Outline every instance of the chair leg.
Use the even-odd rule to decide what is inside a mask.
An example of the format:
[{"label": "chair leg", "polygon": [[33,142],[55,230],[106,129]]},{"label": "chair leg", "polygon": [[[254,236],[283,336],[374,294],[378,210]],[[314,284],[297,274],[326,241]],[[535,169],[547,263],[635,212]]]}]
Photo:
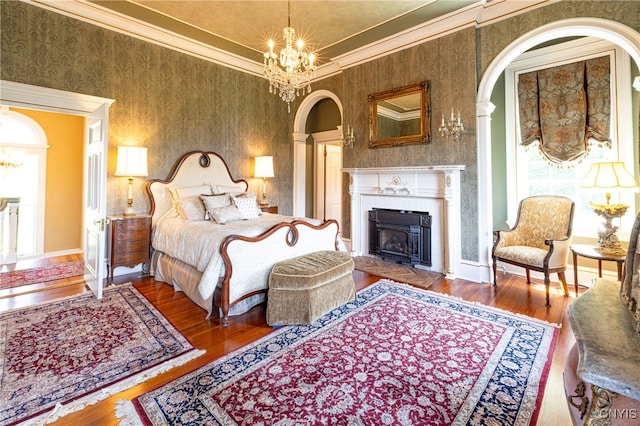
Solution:
[{"label": "chair leg", "polygon": [[530,284],[531,280],[530,282],[530,271],[527,267],[526,272],[526,283],[529,284]]},{"label": "chair leg", "polygon": [[494,281],[493,286],[496,287],[497,285],[497,271],[496,273],[497,267],[497,262],[495,258],[493,258],[493,264],[492,262],[493,270],[493,275]]},{"label": "chair leg", "polygon": [[558,276],[563,288],[564,292],[564,296],[567,297],[569,296],[569,292],[567,283],[564,270],[563,272],[558,272]]},{"label": "chair leg", "polygon": [[549,273],[545,270],[544,276],[544,280],[546,295],[546,307],[551,307],[550,300],[550,280]]}]

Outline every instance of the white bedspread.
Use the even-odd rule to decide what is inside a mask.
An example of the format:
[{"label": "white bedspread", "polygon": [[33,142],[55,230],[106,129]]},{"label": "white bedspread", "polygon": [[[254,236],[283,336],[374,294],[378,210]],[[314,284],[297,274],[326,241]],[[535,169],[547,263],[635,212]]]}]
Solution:
[{"label": "white bedspread", "polygon": [[[262,214],[258,219],[237,221],[221,225],[211,221],[185,221],[181,218],[175,217],[163,218],[156,223],[152,233],[152,245],[154,249],[188,264],[203,273],[198,289],[203,298],[209,298],[213,293],[219,280],[225,275],[224,264],[219,249],[220,245],[225,237],[235,234],[251,237],[259,235],[278,223],[289,222],[299,218],[274,214]],[[303,219],[311,223],[318,224],[321,222],[313,219]],[[263,255],[268,256],[268,251]]]}]

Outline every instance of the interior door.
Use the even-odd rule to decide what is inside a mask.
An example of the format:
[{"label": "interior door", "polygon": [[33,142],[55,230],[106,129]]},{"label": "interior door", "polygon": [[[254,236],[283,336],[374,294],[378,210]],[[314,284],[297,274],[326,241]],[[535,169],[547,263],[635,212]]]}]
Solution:
[{"label": "interior door", "polygon": [[342,196],[342,147],[338,145],[330,145],[326,144],[325,169],[324,200],[325,214],[324,219],[334,219],[338,221],[341,230]]},{"label": "interior door", "polygon": [[102,298],[103,284],[106,269],[105,264],[106,242],[105,234],[106,218],[106,179],[108,112],[109,104],[105,103],[87,117],[85,141],[85,177],[84,238],[85,280],[97,298]]}]

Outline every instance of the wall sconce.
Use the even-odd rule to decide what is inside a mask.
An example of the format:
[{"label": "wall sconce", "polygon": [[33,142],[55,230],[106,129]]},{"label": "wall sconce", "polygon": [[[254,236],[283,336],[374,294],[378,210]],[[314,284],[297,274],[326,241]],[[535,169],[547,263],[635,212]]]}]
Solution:
[{"label": "wall sconce", "polygon": [[346,148],[353,148],[355,141],[355,139],[352,127],[348,125],[347,128],[346,133],[342,133],[342,145]]},{"label": "wall sconce", "polygon": [[615,233],[618,227],[612,225],[612,219],[622,217],[626,212],[629,206],[624,204],[610,204],[611,190],[618,191],[625,189],[638,191],[638,187],[634,176],[627,171],[622,162],[600,162],[598,163],[592,163],[591,167],[583,179],[582,184],[582,188],[593,188],[606,191],[605,196],[606,204],[592,202],[588,203],[594,212],[605,219],[604,229],[598,232],[598,243],[596,250],[605,254],[623,255],[627,252],[621,245]]},{"label": "wall sconce", "polygon": [[117,162],[115,176],[123,176],[128,178],[128,187],[127,206],[123,215],[134,215],[136,214],[133,208],[132,188],[133,178],[136,177],[144,177],[148,176],[147,163],[147,147],[122,146],[117,146]]},{"label": "wall sconce", "polygon": [[269,204],[267,200],[266,187],[266,178],[274,178],[273,157],[271,156],[259,156],[255,158],[254,173],[254,178],[263,178],[263,195],[262,199],[259,203],[259,205],[264,206]]},{"label": "wall sconce", "polygon": [[444,113],[442,116],[442,121],[439,130],[441,136],[446,136],[448,140],[449,136],[451,136],[458,142],[459,142],[461,138],[461,134],[464,130],[464,126],[461,120],[460,113],[458,110],[457,122],[454,117],[454,110],[452,107],[450,119],[446,123],[445,120]]}]

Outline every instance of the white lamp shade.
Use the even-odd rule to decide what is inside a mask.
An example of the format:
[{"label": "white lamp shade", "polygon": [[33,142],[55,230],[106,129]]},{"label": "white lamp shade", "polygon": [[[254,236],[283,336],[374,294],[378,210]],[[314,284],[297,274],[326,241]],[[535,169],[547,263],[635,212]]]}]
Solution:
[{"label": "white lamp shade", "polygon": [[117,146],[117,162],[115,176],[136,177],[144,177],[148,176],[147,163],[147,147],[127,146]]},{"label": "white lamp shade", "polygon": [[583,179],[582,184],[583,188],[597,188],[610,190],[613,189],[638,189],[634,176],[629,173],[625,168],[623,162],[601,162],[597,163],[592,163],[590,169]]},{"label": "white lamp shade", "polygon": [[273,158],[272,156],[259,156],[255,158],[255,162],[254,177],[259,178],[270,178],[274,177]]}]

